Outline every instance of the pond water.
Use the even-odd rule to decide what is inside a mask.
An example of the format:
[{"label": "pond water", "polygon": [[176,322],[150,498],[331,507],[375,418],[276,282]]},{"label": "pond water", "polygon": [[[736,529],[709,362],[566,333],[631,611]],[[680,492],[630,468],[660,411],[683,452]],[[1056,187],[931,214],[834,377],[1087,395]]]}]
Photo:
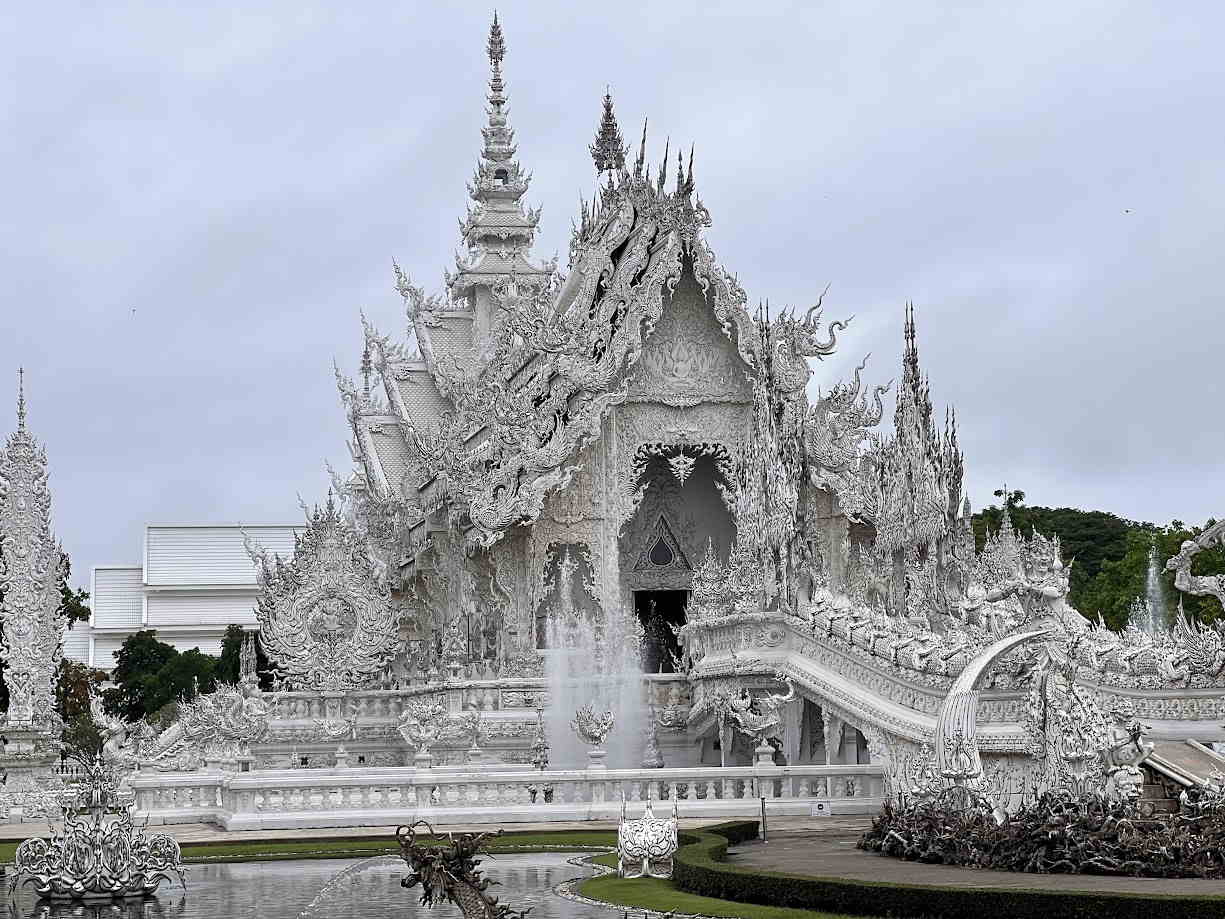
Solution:
[{"label": "pond water", "polygon": [[[190,866],[186,890],[163,885],[155,899],[122,904],[93,906],[41,904],[28,888],[9,896],[7,919],[247,919],[296,919],[337,874],[368,859],[328,859],[320,860],[257,862]],[[500,900],[521,909],[532,906],[531,919],[568,919],[615,915],[606,910],[564,899],[552,893],[551,888],[565,880],[591,874],[591,869],[567,864],[573,853],[484,855],[482,865],[486,876],[499,883],[489,891]],[[432,909],[419,904],[420,888],[409,890],[399,886],[408,869],[401,860],[381,859],[334,884],[312,912],[323,919],[374,919],[378,917],[410,917],[414,919],[455,919],[461,915],[457,907],[447,904]]]}]

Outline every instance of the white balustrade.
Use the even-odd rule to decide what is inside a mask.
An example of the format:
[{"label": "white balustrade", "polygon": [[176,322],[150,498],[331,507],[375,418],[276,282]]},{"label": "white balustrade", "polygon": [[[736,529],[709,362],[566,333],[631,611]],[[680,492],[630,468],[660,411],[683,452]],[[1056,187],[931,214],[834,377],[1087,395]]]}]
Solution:
[{"label": "white balustrade", "polygon": [[212,822],[231,830],[334,826],[385,826],[426,818],[435,823],[460,822],[503,823],[614,819],[620,814],[623,797],[632,816],[640,814],[646,801],[675,802],[682,817],[729,817],[758,815],[761,797],[766,798],[770,815],[874,813],[879,807],[884,786],[880,767],[873,765],[694,767],[661,769],[540,771],[504,766],[480,773],[447,769],[379,768],[140,774],[132,780],[136,810],[153,823]]}]

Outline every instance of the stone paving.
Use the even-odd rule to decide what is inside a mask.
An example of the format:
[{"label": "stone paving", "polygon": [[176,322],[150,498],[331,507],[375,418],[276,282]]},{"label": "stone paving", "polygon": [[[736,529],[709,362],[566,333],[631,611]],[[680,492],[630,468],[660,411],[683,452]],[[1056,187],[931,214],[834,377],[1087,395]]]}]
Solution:
[{"label": "stone paving", "polygon": [[1040,875],[923,864],[862,852],[854,844],[871,823],[865,818],[827,818],[808,826],[786,825],[783,820],[768,822],[767,842],[756,841],[729,848],[728,863],[784,873],[867,881],[939,886],[1153,894],[1168,895],[1225,896],[1225,880],[1123,878],[1106,876],[1053,874]]}]

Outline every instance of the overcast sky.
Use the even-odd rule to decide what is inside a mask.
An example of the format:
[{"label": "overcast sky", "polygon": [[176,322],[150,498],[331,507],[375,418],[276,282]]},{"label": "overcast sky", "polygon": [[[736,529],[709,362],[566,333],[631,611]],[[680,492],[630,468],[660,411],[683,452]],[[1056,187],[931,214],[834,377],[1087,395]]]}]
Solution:
[{"label": "overcast sky", "polygon": [[[508,92],[521,161],[535,176],[527,199],[545,208],[537,254],[565,253],[579,194],[590,194],[595,172],[587,152],[608,83],[627,138],[650,116],[652,154],[695,142],[697,185],[715,220],[707,239],[752,298],[805,307],[829,283],[827,317],[856,315],[838,355],[818,368],[815,383],[832,383],[870,351],[867,379],[878,383],[899,375],[903,303],[915,301],[922,362],[938,409],[956,405],[976,508],[1005,480],[1038,504],[1105,509],[1133,519],[1198,521],[1225,513],[1222,282],[1225,188],[1221,129],[1225,16],[1219,3],[755,3],[502,3]],[[404,333],[403,308],[392,286],[391,259],[434,290],[454,252],[483,120],[488,9],[479,4],[347,3],[111,3],[23,4],[0,20],[0,165],[5,175],[0,269],[4,284],[0,369],[10,381],[26,365],[31,425],[50,450],[55,524],[83,585],[93,564],[139,561],[145,522],[288,522],[300,519],[296,495],[317,500],[328,485],[322,462],[348,469],[347,433],[332,377],[333,356],[352,374],[360,357],[360,309],[384,330]]]}]

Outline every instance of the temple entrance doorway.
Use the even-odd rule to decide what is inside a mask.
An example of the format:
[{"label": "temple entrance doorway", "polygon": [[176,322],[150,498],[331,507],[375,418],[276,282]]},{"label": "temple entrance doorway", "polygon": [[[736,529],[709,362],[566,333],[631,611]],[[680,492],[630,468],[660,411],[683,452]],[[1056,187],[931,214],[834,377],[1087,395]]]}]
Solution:
[{"label": "temple entrance doorway", "polygon": [[685,590],[635,590],[634,595],[635,612],[644,629],[643,668],[646,673],[674,673],[673,656],[680,657],[680,648],[672,627],[684,624],[689,592]]}]

